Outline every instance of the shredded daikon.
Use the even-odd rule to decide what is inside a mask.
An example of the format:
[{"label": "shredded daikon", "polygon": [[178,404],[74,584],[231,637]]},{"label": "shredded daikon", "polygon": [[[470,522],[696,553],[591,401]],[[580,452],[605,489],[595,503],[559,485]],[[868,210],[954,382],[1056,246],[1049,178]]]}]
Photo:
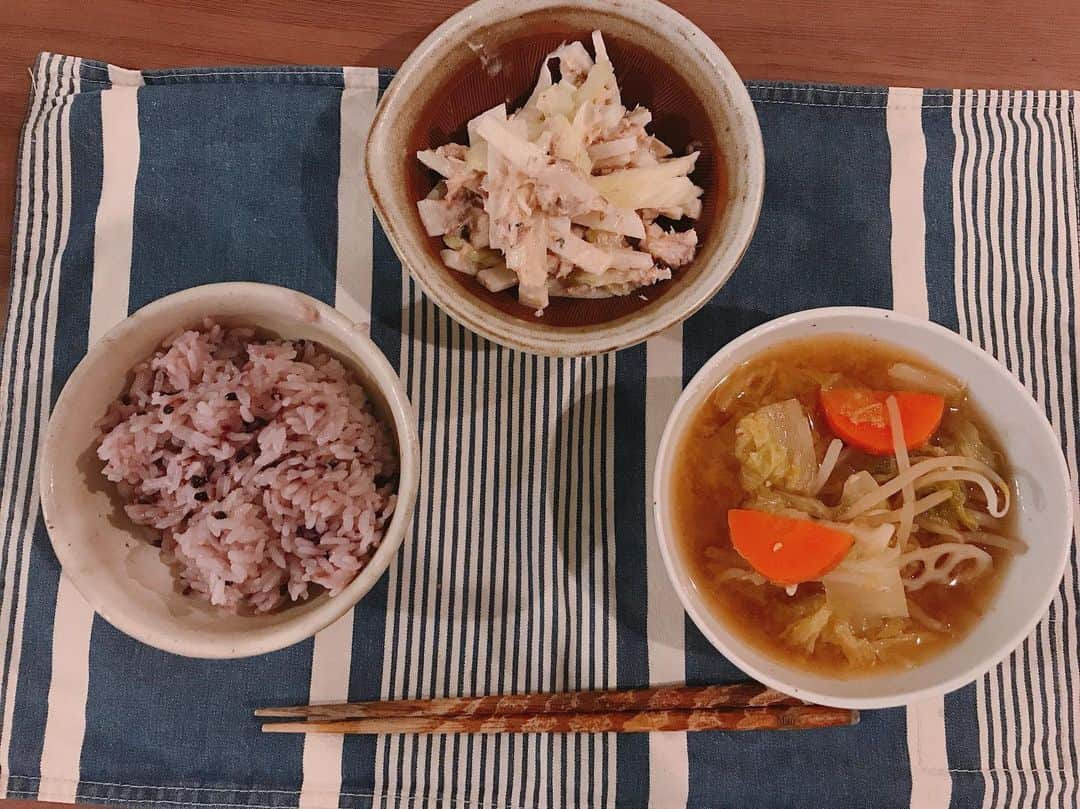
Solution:
[{"label": "shredded daikon", "polygon": [[[452,143],[416,153],[419,161],[442,177],[430,197],[417,203],[422,223],[429,236],[444,236],[443,262],[451,270],[474,276],[492,292],[518,286],[518,299],[541,315],[551,296],[590,298],[624,295],[672,277],[672,270],[691,263],[698,246],[694,229],[665,229],[654,221],[659,215],[674,220],[700,217],[702,189],[690,179],[700,152],[674,157],[671,149],[645,130],[652,117],[647,109],[625,107],[602,37],[598,30],[592,34],[595,60],[580,41],[562,45],[543,59],[534,89],[525,105],[508,116],[504,103],[468,121],[468,146]],[[476,254],[463,246],[501,251],[499,266],[479,266]],[[559,61],[559,81],[555,82],[548,62]]]}]

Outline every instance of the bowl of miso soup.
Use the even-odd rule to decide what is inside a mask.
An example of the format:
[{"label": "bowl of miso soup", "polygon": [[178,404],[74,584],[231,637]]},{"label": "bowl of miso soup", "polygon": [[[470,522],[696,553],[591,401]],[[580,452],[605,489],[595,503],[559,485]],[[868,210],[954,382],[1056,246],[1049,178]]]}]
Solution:
[{"label": "bowl of miso soup", "polygon": [[671,414],[659,447],[653,493],[658,537],[668,573],[691,618],[718,650],[746,673],[781,691],[819,703],[854,708],[892,707],[959,688],[982,675],[1016,648],[1044,617],[1062,577],[1072,535],[1074,492],[1058,439],[1040,407],[1007,369],[972,343],[938,325],[878,309],[844,307],[801,312],[762,325],[722,348],[689,383]]}]

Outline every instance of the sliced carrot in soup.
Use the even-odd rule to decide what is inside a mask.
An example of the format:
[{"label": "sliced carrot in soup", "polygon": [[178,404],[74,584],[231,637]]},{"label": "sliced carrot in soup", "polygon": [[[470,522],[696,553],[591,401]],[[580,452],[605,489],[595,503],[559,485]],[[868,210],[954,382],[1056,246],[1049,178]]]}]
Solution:
[{"label": "sliced carrot in soup", "polygon": [[891,455],[895,452],[886,400],[890,395],[896,398],[907,449],[914,449],[930,440],[941,423],[945,406],[944,397],[936,394],[906,391],[884,391],[856,388],[837,388],[820,390],[820,399],[826,420],[834,434],[848,444],[875,455]]},{"label": "sliced carrot in soup", "polygon": [[854,538],[850,534],[809,520],[795,519],[747,509],[733,509],[728,511],[728,526],[733,547],[755,570],[773,583],[784,585],[791,585],[818,579],[838,564],[853,546]]}]

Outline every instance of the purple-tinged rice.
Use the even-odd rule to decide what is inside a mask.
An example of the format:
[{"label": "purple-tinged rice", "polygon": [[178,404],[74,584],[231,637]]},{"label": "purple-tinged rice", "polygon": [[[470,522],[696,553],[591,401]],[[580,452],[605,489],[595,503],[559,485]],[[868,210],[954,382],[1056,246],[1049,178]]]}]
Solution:
[{"label": "purple-tinged rice", "polygon": [[132,521],[161,531],[161,555],[186,589],[218,606],[241,613],[266,612],[285,602],[307,599],[319,587],[337,595],[368,562],[383,537],[395,505],[397,463],[390,431],[374,414],[364,390],[324,347],[309,341],[261,340],[249,328],[226,329],[208,319],[201,330],[187,330],[170,337],[152,358],[134,367],[131,386],[104,418],[98,456],[105,462],[104,475],[116,484]]}]

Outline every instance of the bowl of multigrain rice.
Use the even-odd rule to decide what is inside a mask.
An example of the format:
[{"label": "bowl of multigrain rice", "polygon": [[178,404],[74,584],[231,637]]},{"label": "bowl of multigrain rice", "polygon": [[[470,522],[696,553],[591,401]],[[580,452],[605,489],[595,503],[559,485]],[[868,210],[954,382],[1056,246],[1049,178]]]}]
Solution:
[{"label": "bowl of multigrain rice", "polygon": [[418,485],[419,451],[415,420],[401,380],[364,328],[323,303],[294,291],[265,284],[231,283],[199,287],[160,299],[127,318],[93,346],[68,380],[50,417],[40,462],[42,501],[47,529],[64,572],[94,610],[120,630],[149,645],[181,655],[208,658],[242,657],[274,651],[309,637],[351,609],[373,587],[401,545],[410,523]]}]

